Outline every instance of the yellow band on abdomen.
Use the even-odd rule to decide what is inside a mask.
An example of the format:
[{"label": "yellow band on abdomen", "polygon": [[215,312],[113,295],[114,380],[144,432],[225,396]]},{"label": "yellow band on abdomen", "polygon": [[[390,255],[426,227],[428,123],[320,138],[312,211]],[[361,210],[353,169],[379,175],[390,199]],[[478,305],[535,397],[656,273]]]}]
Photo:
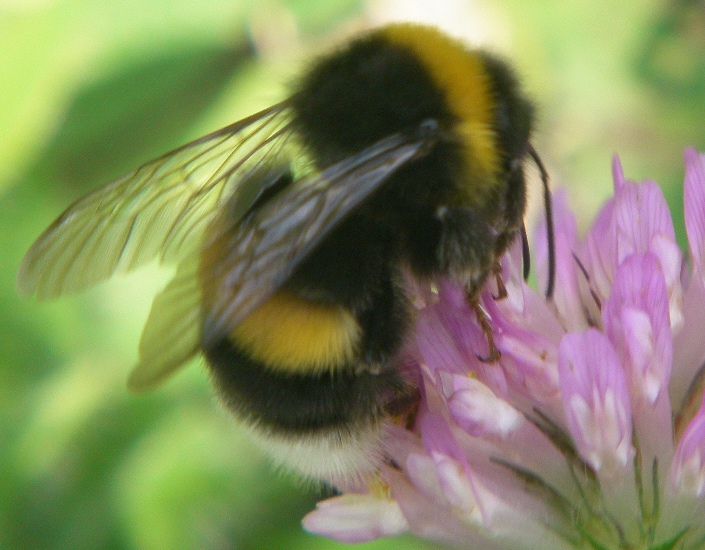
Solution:
[{"label": "yellow band on abdomen", "polygon": [[440,90],[444,92],[448,108],[460,123],[455,129],[465,144],[466,161],[480,177],[474,177],[472,183],[474,188],[470,197],[482,197],[493,190],[496,184],[495,178],[501,162],[495,132],[493,128],[496,99],[492,93],[490,79],[483,59],[477,52],[466,48],[460,42],[450,38],[434,28],[420,25],[403,23],[388,26],[381,32],[393,43],[410,49],[428,71]]},{"label": "yellow band on abdomen", "polygon": [[279,291],[245,318],[230,334],[233,341],[254,359],[275,370],[289,372],[293,374],[312,374],[336,370],[354,361],[362,332],[357,320],[350,311],[341,306],[320,305],[300,298],[286,291]]}]

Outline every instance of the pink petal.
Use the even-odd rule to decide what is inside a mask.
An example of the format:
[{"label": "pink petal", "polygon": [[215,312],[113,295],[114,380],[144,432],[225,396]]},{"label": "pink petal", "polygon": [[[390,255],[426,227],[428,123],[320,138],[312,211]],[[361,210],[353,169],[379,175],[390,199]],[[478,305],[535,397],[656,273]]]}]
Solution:
[{"label": "pink petal", "polygon": [[[521,287],[524,283],[523,274],[523,255],[521,238],[517,237],[507,251],[501,261],[502,272],[501,276],[508,293],[508,298],[511,302],[518,299],[519,303],[515,304],[517,308],[521,308]],[[530,262],[535,261],[531,258]]]},{"label": "pink petal", "polygon": [[675,243],[675,234],[669,208],[661,190],[654,181],[646,181],[640,184],[625,182],[616,198],[615,211],[615,226],[617,237],[617,259],[619,264],[628,255],[634,253],[643,253],[649,250],[653,238],[657,235],[664,235]]},{"label": "pink petal", "polygon": [[705,495],[705,400],[699,410],[688,425],[683,434],[675,452],[670,474],[671,483],[678,492],[689,494],[698,497]]},{"label": "pink petal", "polygon": [[553,300],[565,330],[576,331],[588,328],[587,320],[584,314],[578,277],[582,275],[573,254],[577,252],[577,244],[568,240],[565,234],[557,234],[556,239],[556,281]]},{"label": "pink petal", "polygon": [[432,413],[423,414],[419,422],[420,426],[423,443],[427,453],[431,456],[435,454],[440,454],[448,456],[463,464],[468,474],[470,474],[465,455],[463,451],[454,436],[447,421],[440,414]]},{"label": "pink petal", "polygon": [[651,320],[645,311],[626,305],[622,310],[620,320],[624,329],[625,347],[628,358],[629,372],[637,382],[636,393],[649,404],[655,403],[661,393],[667,386],[668,377],[663,374],[670,369],[671,355],[664,357],[663,350],[658,348],[655,342],[658,338]]},{"label": "pink petal", "polygon": [[[614,223],[614,212],[616,200],[614,196],[606,202],[599,212],[588,233],[582,250],[579,256],[590,277],[590,286],[600,300],[605,300],[609,295],[614,274],[617,264],[617,250]],[[585,298],[586,303],[591,297],[587,294]]]},{"label": "pink petal", "polygon": [[[568,197],[565,189],[561,188],[554,191],[551,198],[551,205],[553,213],[554,232],[555,236],[563,234],[569,245],[577,244],[577,227],[575,218],[568,206]],[[533,248],[532,261],[537,272],[537,278],[539,282],[539,288],[545,288],[547,282],[548,260],[548,244],[546,217],[542,215],[536,226],[533,241]]]},{"label": "pink petal", "polygon": [[[582,250],[579,256],[589,276],[590,288],[601,301],[608,297],[613,278],[614,272],[618,264],[617,249],[616,217],[615,213],[617,198],[623,191],[626,184],[631,183],[625,180],[619,156],[614,155],[612,165],[612,173],[615,192],[615,196],[607,200],[596,216],[588,233]],[[593,302],[588,292],[584,297],[586,303]]]},{"label": "pink petal", "polygon": [[[550,440],[533,423],[529,421],[507,401],[498,397],[486,386],[476,379],[462,376],[453,376],[454,392],[449,401],[449,408],[454,421],[469,435],[483,439],[482,447],[487,448],[486,443],[491,442],[495,448],[489,454],[495,459],[503,458],[511,463],[520,464],[527,469],[537,473],[541,478],[553,480],[555,488],[568,491],[572,491],[572,479],[563,457]],[[464,445],[467,451],[469,445]]]},{"label": "pink petal", "polygon": [[458,491],[466,492],[464,501],[477,503],[474,514],[479,514],[485,524],[487,520],[486,511],[479,495],[483,492],[476,484],[475,476],[471,470],[464,451],[452,433],[449,422],[439,414],[429,413],[423,415],[420,421],[422,438],[427,452],[438,463],[444,456],[452,459],[462,470],[464,482],[462,485],[455,485],[452,492],[448,492],[450,488],[445,485],[446,498],[452,502],[459,500]]},{"label": "pink petal", "polygon": [[678,404],[682,402],[694,377],[705,362],[705,338],[702,333],[705,326],[705,283],[700,277],[696,277],[691,280],[685,293],[683,314],[684,318],[683,329],[674,336],[674,364],[669,391],[672,402]]},{"label": "pink petal", "polygon": [[684,322],[683,309],[684,304],[683,299],[683,289],[681,281],[682,277],[683,255],[677,243],[669,237],[663,234],[655,236],[652,240],[650,250],[659,260],[666,284],[668,296],[670,324],[674,333],[677,333],[682,327]]},{"label": "pink petal", "polygon": [[316,509],[304,517],[303,526],[307,531],[325,536],[345,543],[354,543],[374,540],[381,537],[395,536],[408,531],[409,526],[397,502],[393,500],[368,494],[347,493],[341,496],[318,502]]},{"label": "pink petal", "polygon": [[477,322],[476,313],[470,306],[464,289],[455,283],[444,281],[439,288],[438,318],[449,333],[464,356],[468,364],[465,371],[479,367],[477,355],[486,352],[487,342]]},{"label": "pink petal", "polygon": [[432,372],[439,370],[460,373],[467,372],[468,357],[457,347],[455,339],[449,330],[459,331],[464,329],[472,330],[470,321],[466,315],[459,326],[454,327],[448,313],[441,310],[449,308],[444,304],[437,303],[420,311],[415,324],[416,336],[416,344],[423,360]]},{"label": "pink petal", "polygon": [[684,210],[685,222],[689,245],[691,259],[695,271],[701,278],[705,277],[704,265],[705,261],[705,155],[699,154],[694,148],[687,148],[685,152]]},{"label": "pink petal", "polygon": [[457,424],[467,433],[474,436],[495,436],[503,439],[525,422],[523,416],[506,401],[497,397],[488,387],[478,380],[462,376],[453,376],[454,392],[451,397],[448,404],[451,415]]},{"label": "pink petal", "polygon": [[[553,300],[564,327],[568,330],[582,330],[587,328],[587,323],[584,315],[578,279],[578,267],[573,254],[578,252],[577,227],[576,220],[567,203],[567,194],[563,188],[554,193],[552,203],[554,218],[556,276]],[[546,221],[543,217],[536,230],[535,242],[538,286],[540,290],[546,288],[548,279],[548,255]]]},{"label": "pink petal", "polygon": [[[631,255],[619,266],[611,294],[603,309],[603,324],[606,333],[619,353],[629,376],[632,386],[632,395],[642,397],[653,403],[663,390],[667,388],[670,380],[673,353],[672,334],[669,319],[669,307],[666,285],[660,263],[653,253]],[[644,319],[638,312],[643,312]]]},{"label": "pink petal", "polygon": [[[522,282],[521,290],[522,296],[521,300],[514,300],[508,299],[496,300],[486,293],[482,297],[482,302],[491,317],[492,324],[496,326],[496,330],[502,332],[506,326],[514,326],[531,332],[540,334],[557,345],[565,332],[560,319],[557,318],[553,304],[547,301],[544,295],[536,292],[530,288],[527,284]],[[516,307],[518,302],[522,303],[520,307]]]},{"label": "pink petal", "polygon": [[446,496],[440,482],[435,461],[430,457],[424,454],[413,453],[408,456],[407,462],[404,465],[409,479],[418,490],[426,497],[430,499],[436,504],[440,504],[444,505],[448,504]]},{"label": "pink petal", "polygon": [[[545,334],[553,335],[558,332],[562,333],[555,323],[545,322],[541,319],[533,319],[534,315],[527,312],[523,323],[515,323],[503,316],[507,308],[501,303],[489,298],[483,302],[492,319],[494,342],[497,348],[502,353],[501,363],[510,384],[517,392],[542,404],[554,406],[559,395],[558,376],[556,365],[557,345]],[[542,297],[541,304],[536,304],[535,310],[547,310],[545,301]],[[528,305],[536,295],[528,292],[526,296]],[[534,330],[521,328],[521,324],[532,324]],[[494,387],[488,384],[495,391]]]},{"label": "pink petal", "polygon": [[667,289],[660,263],[653,253],[631,255],[619,266],[611,296],[603,309],[603,324],[607,335],[619,354],[629,386],[636,435],[639,443],[646,476],[648,476],[654,461],[664,465],[670,462],[673,451],[672,409],[668,389],[672,371],[673,349],[672,333],[669,321],[669,309]]},{"label": "pink petal", "polygon": [[682,326],[682,291],[680,278],[682,262],[682,253],[676,242],[674,229],[669,209],[661,190],[654,181],[646,181],[641,184],[625,181],[616,199],[614,215],[617,240],[617,265],[631,254],[651,252],[659,259],[664,275],[669,297],[670,323],[675,330]]},{"label": "pink petal", "polygon": [[538,404],[552,404],[559,394],[558,372],[556,367],[557,348],[555,344],[541,335],[515,329],[495,338],[496,346],[502,354],[502,364],[507,371],[509,385],[518,393],[533,400]]},{"label": "pink petal", "polygon": [[600,476],[608,480],[613,480],[625,475],[625,470],[634,453],[631,443],[632,421],[626,382],[618,357],[607,338],[594,328],[581,333],[571,333],[566,335],[560,345],[558,362],[564,407],[570,432],[583,459],[595,469]]},{"label": "pink petal", "polygon": [[614,155],[612,162],[612,173],[615,192],[615,195],[621,191],[625,181],[622,165],[618,155]]},{"label": "pink petal", "polygon": [[464,468],[456,461],[444,455],[439,455],[433,458],[435,459],[439,482],[448,501],[455,511],[455,513],[465,517],[467,522],[468,516],[472,517],[474,521],[480,524],[482,520],[480,509],[476,500],[473,489],[468,478],[465,474]]},{"label": "pink petal", "polygon": [[[452,511],[449,505],[441,503],[446,499],[440,500],[430,498],[419,490],[419,477],[426,486],[426,491],[443,495],[438,478],[435,464],[429,457],[417,455],[417,460],[410,457],[409,478],[392,468],[385,468],[383,472],[384,479],[389,483],[392,493],[402,510],[412,532],[420,537],[456,547],[486,548],[488,550],[500,550],[501,547],[488,542],[480,533],[470,531]],[[429,486],[434,484],[435,488]]]},{"label": "pink petal", "polygon": [[[479,489],[470,486],[463,466],[447,455],[436,453],[433,459],[435,466],[435,476],[430,476],[431,462],[428,457],[418,457],[413,468],[427,471],[422,476],[426,485],[432,477],[443,495],[443,500],[426,510],[420,510],[418,505],[403,499],[395,490],[396,484],[390,484],[403,509],[412,530],[417,533],[421,530],[426,538],[447,541],[452,538],[454,546],[465,548],[499,549],[506,548],[542,548],[554,550],[565,548],[565,541],[546,528],[544,522],[561,521],[562,517],[556,517],[555,511],[536,498],[504,468],[493,465],[487,457],[478,465],[482,471],[479,475]],[[465,529],[465,534],[461,541],[450,535],[455,529],[451,519],[457,519]],[[437,493],[439,489],[429,490],[426,486],[426,492]],[[433,521],[442,511],[446,514]],[[482,496],[477,500],[473,499],[476,493]],[[481,514],[480,503],[484,509]],[[440,528],[445,524],[447,529]]]}]

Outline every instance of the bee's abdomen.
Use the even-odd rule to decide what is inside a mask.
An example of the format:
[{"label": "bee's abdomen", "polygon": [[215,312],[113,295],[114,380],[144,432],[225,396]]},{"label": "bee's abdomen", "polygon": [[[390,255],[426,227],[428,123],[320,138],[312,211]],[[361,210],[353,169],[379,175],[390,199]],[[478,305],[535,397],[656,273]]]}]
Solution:
[{"label": "bee's abdomen", "polygon": [[409,388],[392,364],[392,358],[398,351],[406,330],[406,304],[391,279],[374,281],[374,293],[369,285],[362,285],[370,294],[355,301],[369,304],[354,311],[341,304],[306,299],[289,289],[281,289],[226,335],[203,351],[225,403],[235,412],[260,430],[269,433],[314,433],[336,428],[348,431],[377,423],[387,407]]},{"label": "bee's abdomen", "polygon": [[[365,207],[333,230],[297,267],[280,289],[220,337],[204,339],[204,353],[225,403],[239,415],[249,420],[259,429],[268,433],[317,432],[338,428],[349,431],[376,424],[383,414],[386,406],[408,389],[393,366],[392,360],[399,350],[408,325],[408,304],[398,283],[389,234]],[[207,301],[203,315],[209,315]]]},{"label": "bee's abdomen", "polygon": [[355,362],[359,352],[362,330],[358,321],[348,309],[339,304],[323,304],[300,298],[292,292],[280,290],[246,317],[230,334],[230,339],[254,361],[266,365],[270,370],[289,375],[303,373],[311,375],[338,371]]},{"label": "bee's abdomen", "polygon": [[339,305],[322,305],[302,299],[287,291],[280,291],[251,314],[227,336],[205,350],[206,357],[226,403],[240,415],[255,422],[260,429],[272,432],[312,432],[340,426],[366,425],[376,420],[383,413],[384,397],[401,385],[397,374],[390,368],[375,373],[364,367],[363,358],[367,338],[358,320],[350,311]]},{"label": "bee's abdomen", "polygon": [[349,429],[356,425],[367,425],[376,420],[383,412],[380,396],[391,388],[399,385],[397,374],[390,370],[377,374],[365,371],[342,370],[338,372],[322,372],[317,374],[293,373],[275,369],[264,363],[256,360],[230,339],[224,339],[206,351],[206,356],[226,404],[246,420],[254,422],[257,427],[265,432],[282,433],[307,433],[345,426]]}]

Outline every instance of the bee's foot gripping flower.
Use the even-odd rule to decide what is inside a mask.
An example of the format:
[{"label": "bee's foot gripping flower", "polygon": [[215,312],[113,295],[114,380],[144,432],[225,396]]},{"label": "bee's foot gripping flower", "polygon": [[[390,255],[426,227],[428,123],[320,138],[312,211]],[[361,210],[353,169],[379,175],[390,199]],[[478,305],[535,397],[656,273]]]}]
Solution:
[{"label": "bee's foot gripping flower", "polygon": [[[700,372],[705,359],[705,156],[690,149],[685,152],[685,222],[689,245],[688,267],[677,244],[670,213],[660,189],[654,182],[635,183],[624,179],[618,159],[614,164],[615,195],[602,208],[584,241],[578,240],[575,220],[561,191],[554,196],[556,235],[556,289],[550,302],[521,280],[519,246],[506,255],[502,269],[508,297],[497,301],[488,290],[480,297],[489,317],[501,361],[489,365],[478,360],[476,351],[487,345],[462,292],[451,284],[441,284],[436,299],[420,308],[411,360],[422,374],[422,401],[413,430],[393,428],[384,443],[394,465],[382,467],[381,475],[389,487],[389,495],[350,493],[322,502],[303,522],[307,529],[342,541],[361,541],[408,532],[449,545],[489,549],[700,549],[705,547],[705,410]],[[545,228],[539,228],[536,251],[540,287],[545,286],[547,257]]]}]

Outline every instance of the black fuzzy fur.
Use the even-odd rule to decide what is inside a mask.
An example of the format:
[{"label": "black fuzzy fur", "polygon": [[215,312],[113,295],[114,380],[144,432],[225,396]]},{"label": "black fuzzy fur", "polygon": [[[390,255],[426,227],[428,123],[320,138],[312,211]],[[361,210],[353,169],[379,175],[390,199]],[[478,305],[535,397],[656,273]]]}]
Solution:
[{"label": "black fuzzy fur", "polygon": [[474,293],[521,226],[526,196],[522,161],[526,152],[534,109],[521,93],[511,70],[505,63],[480,51],[470,55],[480,55],[489,79],[494,109],[493,128],[502,162],[491,195],[481,211],[475,211],[461,201],[462,189],[472,189],[472,168],[464,165],[463,140],[455,130],[456,120],[447,105],[444,91],[435,83],[429,70],[412,51],[389,42],[382,33],[373,32],[315,63],[296,85],[289,103],[293,111],[293,126],[304,147],[320,169],[351,156],[390,134],[412,130],[432,118],[442,127],[443,137],[430,154],[401,168],[368,200],[334,229],[298,267],[285,285],[286,290],[314,303],[342,305],[350,310],[364,330],[356,361],[337,373],[292,375],[256,362],[226,337],[205,352],[216,380],[227,402],[239,413],[271,432],[308,432],[331,427],[349,428],[350,424],[372,422],[407,389],[391,364],[407,333],[411,318],[410,307],[398,283],[401,265],[407,265],[420,278],[469,272],[468,289]]}]

